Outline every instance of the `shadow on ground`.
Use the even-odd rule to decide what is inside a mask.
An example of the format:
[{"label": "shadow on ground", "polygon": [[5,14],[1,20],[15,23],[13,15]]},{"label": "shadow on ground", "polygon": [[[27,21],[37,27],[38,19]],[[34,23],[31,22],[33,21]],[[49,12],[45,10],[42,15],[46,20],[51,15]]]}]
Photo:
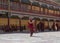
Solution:
[{"label": "shadow on ground", "polygon": [[[9,34],[20,33],[25,34],[29,34],[31,32],[27,32],[25,31],[23,32],[0,32],[0,34]],[[60,31],[48,31],[40,32],[42,31],[38,32],[33,32],[36,33],[40,33],[51,32],[60,32]],[[37,36],[32,36],[35,37]]]}]

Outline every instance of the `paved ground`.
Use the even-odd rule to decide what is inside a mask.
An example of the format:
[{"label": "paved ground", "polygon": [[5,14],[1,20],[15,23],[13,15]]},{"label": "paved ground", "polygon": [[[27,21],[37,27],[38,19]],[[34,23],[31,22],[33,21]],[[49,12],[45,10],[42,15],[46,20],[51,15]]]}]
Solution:
[{"label": "paved ground", "polygon": [[42,32],[38,33],[34,33],[33,37],[31,37],[30,38],[29,33],[14,33],[4,34],[0,34],[0,43],[60,43],[60,32]]}]

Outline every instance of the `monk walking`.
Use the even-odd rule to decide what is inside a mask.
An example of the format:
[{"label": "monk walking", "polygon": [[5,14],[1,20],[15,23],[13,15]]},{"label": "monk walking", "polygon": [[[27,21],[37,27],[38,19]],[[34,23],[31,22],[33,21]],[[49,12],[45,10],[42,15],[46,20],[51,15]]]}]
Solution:
[{"label": "monk walking", "polygon": [[31,18],[29,22],[28,21],[28,26],[30,30],[30,36],[32,36],[34,31],[34,27],[33,20]]}]

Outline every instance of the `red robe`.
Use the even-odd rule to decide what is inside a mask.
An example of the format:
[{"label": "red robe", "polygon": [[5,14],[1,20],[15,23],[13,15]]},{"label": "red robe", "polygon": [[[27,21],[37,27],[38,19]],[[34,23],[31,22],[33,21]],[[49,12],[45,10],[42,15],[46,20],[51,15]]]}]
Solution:
[{"label": "red robe", "polygon": [[34,32],[34,28],[33,23],[28,23],[28,26],[30,30],[30,32]]}]

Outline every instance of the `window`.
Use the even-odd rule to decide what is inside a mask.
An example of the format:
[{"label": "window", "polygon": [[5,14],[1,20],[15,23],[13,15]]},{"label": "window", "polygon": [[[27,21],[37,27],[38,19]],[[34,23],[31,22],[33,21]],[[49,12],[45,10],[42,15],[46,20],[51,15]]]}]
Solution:
[{"label": "window", "polygon": [[42,13],[43,12],[43,8],[41,8]]},{"label": "window", "polygon": [[34,11],[35,10],[35,6],[32,6],[32,10]]},{"label": "window", "polygon": [[31,10],[31,6],[30,5],[22,4],[21,6],[21,10],[26,11],[30,11]]},{"label": "window", "polygon": [[57,11],[58,16],[59,15],[59,11]]},{"label": "window", "polygon": [[32,5],[32,10],[35,11],[39,11],[40,10],[39,7],[33,6]]},{"label": "window", "polygon": [[8,9],[8,5],[2,5],[3,10],[4,9]]},{"label": "window", "polygon": [[55,15],[55,10],[53,10],[53,14]]},{"label": "window", "polygon": [[2,0],[3,5],[4,4],[8,4],[8,1],[6,0]]},{"label": "window", "polygon": [[49,9],[45,9],[45,13],[47,14],[48,10]]},{"label": "window", "polygon": [[49,13],[53,14],[53,10],[49,10]]},{"label": "window", "polygon": [[55,11],[55,14],[57,14],[57,11]]},{"label": "window", "polygon": [[7,9],[8,9],[8,4],[7,0],[1,0],[3,1],[0,0],[1,4],[0,2],[0,8]]},{"label": "window", "polygon": [[41,13],[43,13],[43,8],[41,8]]},{"label": "window", "polygon": [[52,15],[53,14],[53,10],[51,10]]},{"label": "window", "polygon": [[19,3],[17,3],[11,2],[11,9],[14,10],[20,10],[20,8]]}]

